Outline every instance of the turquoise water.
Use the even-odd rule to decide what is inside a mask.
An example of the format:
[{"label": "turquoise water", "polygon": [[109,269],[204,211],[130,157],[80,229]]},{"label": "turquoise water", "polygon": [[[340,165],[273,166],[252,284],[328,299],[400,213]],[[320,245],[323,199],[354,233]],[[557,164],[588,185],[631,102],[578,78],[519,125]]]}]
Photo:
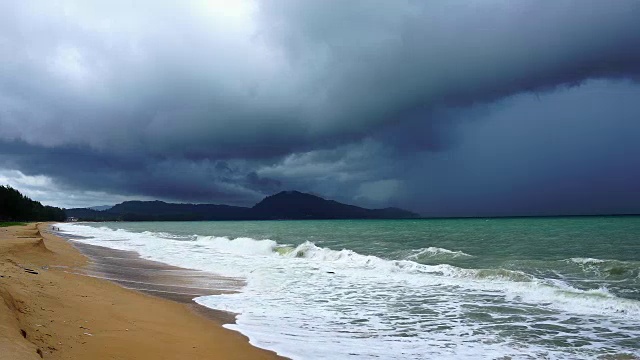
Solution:
[{"label": "turquoise water", "polygon": [[[178,265],[246,278],[247,286],[237,295],[206,297],[197,300],[203,305],[239,313],[238,322],[231,327],[246,334],[259,346],[270,348],[295,359],[366,358],[420,358],[427,356],[446,358],[526,358],[597,358],[605,355],[638,354],[640,349],[640,217],[569,217],[556,218],[294,221],[109,223],[69,226],[65,231],[89,237],[90,243],[141,252],[142,256]],[[310,354],[305,350],[315,342],[324,352]]]}]

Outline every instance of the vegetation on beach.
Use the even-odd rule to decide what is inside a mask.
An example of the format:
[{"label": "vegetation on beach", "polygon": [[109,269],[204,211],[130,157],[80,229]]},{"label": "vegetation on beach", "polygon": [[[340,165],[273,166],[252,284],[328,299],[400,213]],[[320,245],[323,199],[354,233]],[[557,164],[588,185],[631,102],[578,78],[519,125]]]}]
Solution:
[{"label": "vegetation on beach", "polygon": [[64,210],[56,207],[42,205],[40,202],[33,200],[22,194],[17,190],[9,186],[0,186],[0,221],[8,222],[49,221],[64,221],[66,217]]},{"label": "vegetation on beach", "polygon": [[20,222],[0,222],[0,227],[18,226],[26,225],[26,223]]}]

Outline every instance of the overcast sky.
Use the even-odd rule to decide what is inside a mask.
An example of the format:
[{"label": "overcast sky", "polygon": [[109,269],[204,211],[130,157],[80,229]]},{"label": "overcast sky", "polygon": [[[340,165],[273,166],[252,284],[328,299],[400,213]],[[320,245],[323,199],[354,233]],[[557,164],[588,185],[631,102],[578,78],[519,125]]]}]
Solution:
[{"label": "overcast sky", "polygon": [[73,207],[113,204],[130,199],[157,199],[180,202],[250,205],[275,192],[295,189],[354,204],[371,207],[398,206],[432,216],[640,213],[640,0],[514,1],[495,0],[389,1],[362,0],[186,1],[0,1],[0,183],[11,185],[46,204]]}]

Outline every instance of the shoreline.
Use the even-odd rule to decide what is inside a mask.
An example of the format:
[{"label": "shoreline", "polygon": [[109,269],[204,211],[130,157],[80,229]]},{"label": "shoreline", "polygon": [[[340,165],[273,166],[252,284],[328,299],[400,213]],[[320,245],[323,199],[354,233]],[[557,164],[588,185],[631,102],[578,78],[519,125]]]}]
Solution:
[{"label": "shoreline", "polygon": [[[0,359],[121,359],[284,359],[273,352],[252,346],[246,336],[221,326],[233,319],[233,315],[209,309],[193,302],[189,297],[218,293],[231,290],[211,290],[207,287],[213,282],[226,285],[237,281],[174,267],[141,259],[137,255],[111,252],[99,247],[94,248],[94,257],[85,255],[71,241],[50,233],[47,224],[29,225],[0,228],[0,298],[0,332]],[[128,288],[117,281],[145,285],[146,289]],[[188,287],[176,281],[188,279]],[[101,251],[103,255],[102,263],[95,253]],[[128,268],[122,265],[123,261],[136,266]],[[186,291],[178,294],[177,288]]]},{"label": "shoreline", "polygon": [[203,296],[233,293],[241,290],[245,282],[240,279],[229,278],[197,270],[182,268],[156,261],[141,258],[138,253],[131,251],[119,250],[101,246],[87,244],[76,241],[72,238],[67,238],[57,233],[53,235],[63,238],[91,261],[77,273],[79,274],[116,283],[123,287],[152,296],[185,304],[194,310],[214,320],[222,325],[235,323],[235,314],[224,311],[208,308],[197,303],[193,299]]}]

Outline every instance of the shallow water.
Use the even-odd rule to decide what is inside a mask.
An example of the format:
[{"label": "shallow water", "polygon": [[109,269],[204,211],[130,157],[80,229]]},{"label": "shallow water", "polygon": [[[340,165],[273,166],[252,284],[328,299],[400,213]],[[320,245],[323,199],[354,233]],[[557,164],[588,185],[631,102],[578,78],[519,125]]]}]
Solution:
[{"label": "shallow water", "polygon": [[509,356],[515,359],[544,358],[561,359],[596,358],[606,355],[640,354],[640,217],[585,217],[571,218],[321,221],[189,222],[60,224],[65,232],[87,237],[76,240],[86,243],[139,252],[142,257],[188,268],[205,270],[228,276],[245,278],[248,283],[241,293],[201,297],[195,301],[208,307],[239,313],[236,324],[228,326],[247,335],[255,345],[275,350],[294,359],[341,359],[498,358]]}]

